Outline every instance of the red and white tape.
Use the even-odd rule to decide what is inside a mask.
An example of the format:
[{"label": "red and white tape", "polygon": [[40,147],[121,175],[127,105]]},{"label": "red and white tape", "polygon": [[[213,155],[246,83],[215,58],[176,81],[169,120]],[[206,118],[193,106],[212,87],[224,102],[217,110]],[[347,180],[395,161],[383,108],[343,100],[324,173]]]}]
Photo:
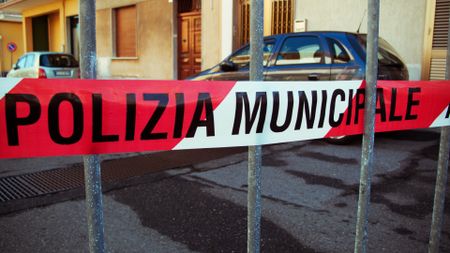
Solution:
[{"label": "red and white tape", "polygon": [[[260,145],[362,133],[364,122],[364,81],[291,82],[209,82],[122,80],[0,79],[0,158],[70,155],[181,149]],[[446,126],[450,125],[450,82],[446,81],[379,81],[377,87],[376,132]]]}]

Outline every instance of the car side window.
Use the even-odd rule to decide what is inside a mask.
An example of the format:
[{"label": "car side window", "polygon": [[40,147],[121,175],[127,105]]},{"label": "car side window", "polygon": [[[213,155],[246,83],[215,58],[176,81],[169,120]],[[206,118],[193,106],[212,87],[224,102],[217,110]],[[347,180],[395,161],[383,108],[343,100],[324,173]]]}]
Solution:
[{"label": "car side window", "polygon": [[250,61],[250,57],[249,46],[246,46],[246,47],[240,50],[230,57],[229,61],[237,65],[239,69],[240,68],[246,67],[248,66]]},{"label": "car side window", "polygon": [[315,36],[302,36],[300,37],[293,37],[287,38],[284,42],[280,51],[277,57],[275,65],[286,65],[309,64],[320,64],[324,62],[324,52],[320,44],[319,38]]},{"label": "car side window", "polygon": [[333,39],[329,38],[327,38],[328,44],[330,48],[331,57],[333,65],[334,64],[338,64],[347,63],[351,61],[351,58],[347,51],[341,43]]},{"label": "car side window", "polygon": [[[242,68],[249,67],[250,59],[250,46],[247,46],[237,52],[229,58],[229,61],[234,63],[239,67],[237,68]],[[268,61],[269,60],[273,50],[275,42],[273,41],[266,41],[264,42],[263,53],[263,65],[266,66]]]},{"label": "car side window", "polygon": [[29,68],[34,66],[34,56],[35,55],[31,54],[26,57],[25,68]]},{"label": "car side window", "polygon": [[26,56],[22,56],[24,57],[21,57],[18,61],[16,65],[18,69],[21,69],[25,67],[26,60]]}]

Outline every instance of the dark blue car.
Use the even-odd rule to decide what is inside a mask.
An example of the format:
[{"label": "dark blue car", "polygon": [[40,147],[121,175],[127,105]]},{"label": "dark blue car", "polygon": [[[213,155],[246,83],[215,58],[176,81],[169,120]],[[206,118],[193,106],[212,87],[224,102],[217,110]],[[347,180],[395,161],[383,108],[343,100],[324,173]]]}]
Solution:
[{"label": "dark blue car", "polygon": [[[272,35],[264,38],[264,80],[271,81],[308,80],[354,80],[363,79],[365,74],[366,42],[366,35],[346,32],[308,32]],[[249,70],[250,54],[249,45],[245,45],[217,65],[196,75],[189,78],[191,80],[249,80]],[[384,40],[379,38],[379,72],[378,79],[389,80],[408,80],[408,72],[406,66],[393,48]]]}]

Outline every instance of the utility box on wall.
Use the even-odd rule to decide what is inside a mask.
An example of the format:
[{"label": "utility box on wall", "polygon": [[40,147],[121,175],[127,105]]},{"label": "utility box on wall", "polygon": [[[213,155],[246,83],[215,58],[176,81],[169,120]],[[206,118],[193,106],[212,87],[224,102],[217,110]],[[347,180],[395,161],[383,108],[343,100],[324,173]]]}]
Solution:
[{"label": "utility box on wall", "polygon": [[307,19],[296,19],[294,22],[294,32],[303,32],[307,31]]}]

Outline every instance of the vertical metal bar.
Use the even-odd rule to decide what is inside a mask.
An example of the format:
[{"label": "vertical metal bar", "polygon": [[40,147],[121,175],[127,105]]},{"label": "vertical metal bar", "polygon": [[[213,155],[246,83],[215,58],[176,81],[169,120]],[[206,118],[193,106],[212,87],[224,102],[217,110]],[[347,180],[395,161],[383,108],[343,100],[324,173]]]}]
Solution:
[{"label": "vertical metal bar", "polygon": [[86,203],[88,227],[89,245],[89,249],[91,253],[101,253],[105,252],[104,234],[103,211],[101,181],[100,164],[100,160],[98,155],[92,155],[88,156],[83,156],[84,163],[85,183],[86,199]]},{"label": "vertical metal bar", "polygon": [[173,33],[172,40],[172,50],[173,56],[172,60],[173,64],[173,74],[172,79],[177,81],[178,77],[178,70],[179,66],[178,59],[178,13],[178,7],[179,5],[178,0],[173,0],[172,3],[172,35]]},{"label": "vertical metal bar", "polygon": [[[432,219],[432,223],[430,233],[430,239],[428,251],[430,253],[438,253],[441,233],[444,217],[444,210],[445,200],[446,186],[448,174],[449,148],[449,137],[450,127],[446,126],[441,129],[441,133],[438,164],[435,191],[433,211]],[[448,59],[447,61],[447,69],[448,67]]]},{"label": "vertical metal bar", "polygon": [[379,0],[368,0],[368,32],[367,37],[366,78],[365,105],[365,114],[364,132],[362,144],[361,169],[359,192],[356,229],[355,244],[354,253],[365,253],[368,235],[367,230],[368,218],[368,214],[370,203],[371,181],[373,166],[374,133],[375,119],[376,95],[376,89],[378,65],[378,60],[377,56],[378,52],[379,13],[380,8],[380,4]]},{"label": "vertical metal bar", "polygon": [[[84,164],[86,203],[88,228],[89,244],[89,250],[93,253],[100,253],[105,252],[103,214],[102,194],[101,185],[101,179],[100,160],[98,155],[83,156]],[[80,0],[79,4],[80,16],[80,72],[82,79],[96,79],[96,29],[95,25],[96,23],[95,0]]]},{"label": "vertical metal bar", "polygon": [[[261,176],[262,154],[262,147],[259,145],[249,147],[248,152],[248,213],[247,217],[248,221],[248,231],[247,252],[252,253],[260,252],[260,231],[261,209]],[[250,80],[255,81],[263,81],[263,29],[264,11],[263,13],[264,0],[251,0],[250,7],[250,76]]]},{"label": "vertical metal bar", "polygon": [[[435,253],[439,252],[439,246],[441,233],[444,217],[444,209],[446,188],[448,173],[449,151],[449,137],[450,127],[442,127],[441,132],[437,173],[435,191],[432,221],[430,232],[430,240],[428,249],[429,253]],[[449,81],[450,73],[450,32],[448,32],[447,50],[445,79]],[[448,22],[450,25],[450,17]]]}]

